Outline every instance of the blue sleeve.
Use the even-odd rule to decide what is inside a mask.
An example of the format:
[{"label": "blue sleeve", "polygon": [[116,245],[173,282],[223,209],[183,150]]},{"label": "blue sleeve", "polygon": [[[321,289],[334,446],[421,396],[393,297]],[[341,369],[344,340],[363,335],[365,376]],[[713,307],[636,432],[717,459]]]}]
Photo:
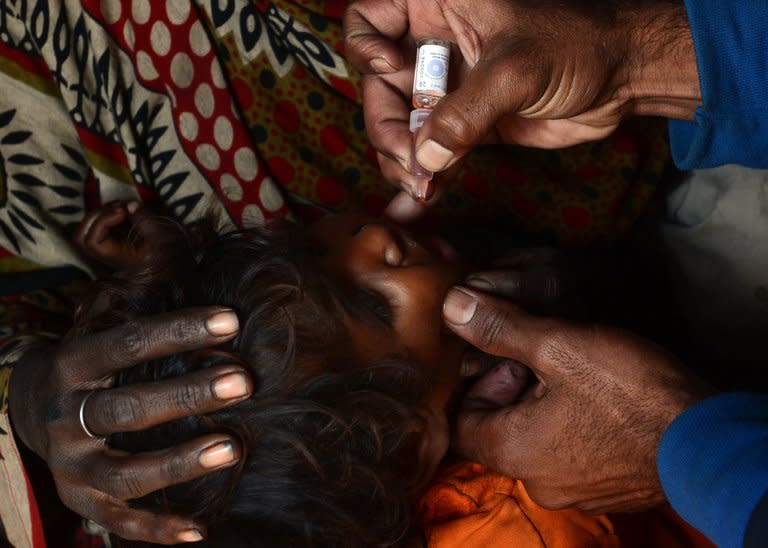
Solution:
[{"label": "blue sleeve", "polygon": [[679,514],[721,548],[741,547],[753,512],[768,491],[768,396],[755,394],[731,393],[707,399],[682,414],[672,422],[662,438],[658,454],[658,466],[661,482],[671,505]]},{"label": "blue sleeve", "polygon": [[703,104],[696,112],[694,121],[669,120],[669,128],[672,157],[680,169],[708,168],[730,163],[759,168],[768,168],[768,0],[685,0],[695,49]]}]

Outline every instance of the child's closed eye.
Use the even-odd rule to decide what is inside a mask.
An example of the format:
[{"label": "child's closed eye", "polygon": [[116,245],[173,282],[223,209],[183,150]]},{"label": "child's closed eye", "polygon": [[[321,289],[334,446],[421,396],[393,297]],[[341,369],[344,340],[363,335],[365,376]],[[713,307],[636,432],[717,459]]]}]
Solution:
[{"label": "child's closed eye", "polygon": [[384,296],[377,292],[367,288],[359,288],[357,292],[357,296],[360,303],[369,310],[380,320],[390,327],[392,327],[393,321],[393,309],[389,302]]}]

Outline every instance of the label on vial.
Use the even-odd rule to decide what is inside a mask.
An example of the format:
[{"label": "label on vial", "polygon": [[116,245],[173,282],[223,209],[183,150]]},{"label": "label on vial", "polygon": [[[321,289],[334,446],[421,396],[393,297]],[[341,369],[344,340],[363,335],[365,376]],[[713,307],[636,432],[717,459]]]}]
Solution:
[{"label": "label on vial", "polygon": [[443,96],[447,90],[447,84],[450,49],[442,45],[428,44],[424,44],[418,50],[415,71],[413,91],[415,95],[418,92],[435,92]]}]

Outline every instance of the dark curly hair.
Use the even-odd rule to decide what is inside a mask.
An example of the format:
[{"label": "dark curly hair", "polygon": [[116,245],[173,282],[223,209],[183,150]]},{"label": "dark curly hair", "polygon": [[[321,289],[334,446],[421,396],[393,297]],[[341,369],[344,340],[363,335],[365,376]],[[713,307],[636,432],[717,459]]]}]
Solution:
[{"label": "dark curly hair", "polygon": [[150,234],[154,252],[139,266],[99,282],[77,312],[76,326],[80,333],[104,329],[132,319],[189,306],[218,305],[230,307],[238,313],[241,329],[236,339],[215,349],[178,354],[143,363],[119,375],[117,384],[157,381],[232,361],[244,364],[253,373],[255,394],[239,405],[203,416],[185,418],[144,431],[112,435],[107,442],[113,447],[132,452],[159,450],[208,433],[226,432],[239,438],[244,454],[238,466],[150,494],[134,503],[143,507],[197,517],[209,524],[209,546],[394,546],[404,541],[411,525],[410,496],[414,481],[414,424],[419,420],[415,411],[427,388],[416,370],[405,356],[384,356],[375,363],[362,363],[351,350],[343,324],[339,319],[341,290],[319,267],[323,252],[302,227],[289,223],[205,238],[195,238],[169,219],[148,219],[141,233]]}]

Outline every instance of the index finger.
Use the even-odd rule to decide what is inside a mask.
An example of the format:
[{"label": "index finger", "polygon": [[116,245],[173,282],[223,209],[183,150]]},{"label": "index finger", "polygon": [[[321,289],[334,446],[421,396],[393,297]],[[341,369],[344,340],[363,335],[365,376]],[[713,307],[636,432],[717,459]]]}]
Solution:
[{"label": "index finger", "polygon": [[395,41],[406,33],[408,25],[407,3],[383,2],[376,0],[363,0],[352,3],[347,9],[343,18],[345,45],[345,56],[362,73],[379,73],[394,72],[402,66],[403,60]]},{"label": "index finger", "polygon": [[172,514],[159,514],[148,510],[133,508],[127,503],[100,494],[95,497],[94,509],[90,514],[91,519],[112,533],[126,540],[146,542],[165,545],[174,545],[182,543],[192,543],[202,541],[206,533],[205,526],[201,523],[191,518]]},{"label": "index finger", "polygon": [[219,344],[231,339],[237,334],[239,325],[237,316],[232,310],[220,307],[198,307],[183,309],[134,320],[107,330],[65,340],[62,344],[56,358],[64,362],[63,372],[74,377],[76,381],[83,382],[95,381],[111,375],[119,370],[142,362],[177,353],[189,351]]},{"label": "index finger", "polygon": [[363,104],[366,132],[371,143],[374,148],[387,156],[396,160],[405,170],[410,172],[411,163],[412,141],[413,137],[409,129],[410,106],[406,94],[410,93],[409,87],[412,80],[412,72],[401,71],[398,75],[385,79],[378,76],[369,75],[363,77]]}]

